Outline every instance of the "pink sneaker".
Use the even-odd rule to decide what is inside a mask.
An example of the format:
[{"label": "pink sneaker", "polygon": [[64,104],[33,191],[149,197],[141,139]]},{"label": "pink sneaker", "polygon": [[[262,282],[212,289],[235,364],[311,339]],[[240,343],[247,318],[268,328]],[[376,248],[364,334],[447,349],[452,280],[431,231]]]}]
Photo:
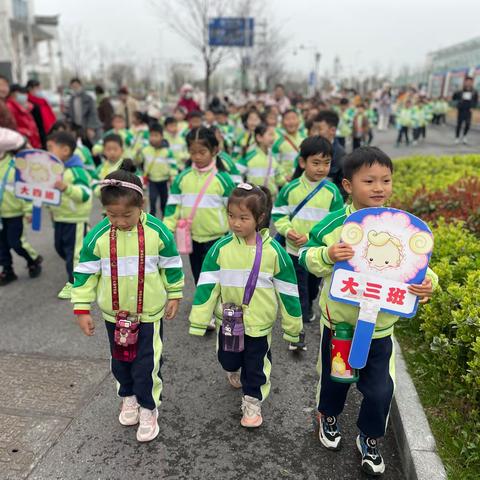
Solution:
[{"label": "pink sneaker", "polygon": [[242,404],[241,408],[243,413],[243,416],[241,420],[241,426],[248,428],[254,428],[258,427],[263,423],[263,419],[261,415],[261,401],[253,397],[245,395],[242,400]]},{"label": "pink sneaker", "polygon": [[140,423],[137,432],[137,440],[140,442],[148,442],[154,439],[158,436],[159,432],[158,417],[158,411],[156,408],[152,410],[140,407]]},{"label": "pink sneaker", "polygon": [[119,422],[124,426],[129,426],[136,425],[139,421],[139,405],[137,402],[136,395],[132,396],[124,397],[122,402],[121,411],[119,417]]}]

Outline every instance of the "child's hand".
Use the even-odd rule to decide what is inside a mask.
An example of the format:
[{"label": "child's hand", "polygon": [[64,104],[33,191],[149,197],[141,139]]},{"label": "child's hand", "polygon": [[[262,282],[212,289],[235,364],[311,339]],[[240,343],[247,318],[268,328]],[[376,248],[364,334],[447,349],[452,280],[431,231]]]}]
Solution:
[{"label": "child's hand", "polygon": [[95,331],[95,325],[92,316],[89,314],[80,314],[82,315],[77,315],[77,321],[81,329],[85,335],[89,336],[93,336]]},{"label": "child's hand", "polygon": [[433,294],[433,289],[432,282],[430,278],[426,277],[421,284],[411,284],[408,288],[409,292],[414,295],[418,296],[420,298],[419,303],[426,303]]},{"label": "child's hand", "polygon": [[55,181],[54,188],[60,190],[61,192],[65,191],[68,185],[61,180]]},{"label": "child's hand", "polygon": [[350,260],[354,256],[354,252],[352,248],[349,244],[343,243],[337,243],[328,248],[328,255],[332,261],[336,263],[336,262]]},{"label": "child's hand", "polygon": [[180,299],[169,299],[167,303],[165,311],[165,318],[166,320],[170,320],[174,319],[177,314],[179,306]]},{"label": "child's hand", "polygon": [[294,242],[297,247],[301,247],[302,246],[306,243],[307,243],[308,239],[306,235],[302,235],[295,241]]},{"label": "child's hand", "polygon": [[287,234],[287,238],[293,242],[296,242],[300,237],[301,239],[301,235],[296,232],[295,230],[291,229]]}]

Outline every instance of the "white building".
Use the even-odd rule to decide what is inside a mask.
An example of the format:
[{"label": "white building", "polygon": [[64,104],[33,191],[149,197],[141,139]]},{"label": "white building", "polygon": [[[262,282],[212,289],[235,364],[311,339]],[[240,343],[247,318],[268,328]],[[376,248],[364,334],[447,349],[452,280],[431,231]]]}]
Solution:
[{"label": "white building", "polygon": [[5,76],[14,82],[25,84],[28,79],[33,78],[39,79],[48,89],[55,90],[60,83],[61,59],[58,37],[58,16],[35,16],[34,11],[34,0],[0,0],[0,74]]}]

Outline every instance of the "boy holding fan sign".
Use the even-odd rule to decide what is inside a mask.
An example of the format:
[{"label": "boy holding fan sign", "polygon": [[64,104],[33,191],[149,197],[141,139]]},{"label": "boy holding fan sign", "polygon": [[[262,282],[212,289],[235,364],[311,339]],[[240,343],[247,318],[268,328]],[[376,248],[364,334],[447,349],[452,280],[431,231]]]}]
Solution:
[{"label": "boy holding fan sign", "polygon": [[[331,349],[340,338],[338,328],[348,324],[360,332],[363,326],[371,327],[370,338],[362,337],[366,364],[359,366],[358,390],[364,395],[357,423],[360,432],[357,438],[357,446],[362,456],[362,469],[369,474],[378,475],[384,472],[385,466],[378,448],[378,438],[384,436],[394,389],[394,364],[393,327],[400,316],[392,313],[396,308],[385,308],[383,302],[395,303],[393,297],[382,296],[392,290],[388,288],[380,295],[381,280],[374,287],[368,282],[371,278],[362,271],[376,271],[375,278],[382,279],[387,287],[394,283],[408,284],[410,279],[420,278],[422,274],[397,278],[399,272],[403,274],[406,265],[427,272],[423,279],[406,287],[403,295],[416,307],[418,300],[422,303],[427,302],[438,282],[437,275],[427,268],[429,253],[433,244],[430,236],[429,250],[420,251],[420,261],[409,262],[409,256],[417,247],[394,236],[389,236],[387,232],[370,230],[364,240],[366,247],[359,251],[354,241],[347,241],[344,224],[349,216],[363,209],[405,217],[410,222],[409,213],[382,208],[392,194],[392,181],[393,165],[391,159],[376,147],[360,147],[345,158],[343,186],[352,198],[352,203],[339,210],[328,215],[311,230],[309,242],[300,251],[300,263],[310,272],[325,279],[320,297],[321,318],[321,344],[318,362],[319,382],[317,392],[320,443],[330,450],[338,450],[341,445],[341,436],[336,419],[343,410],[350,383],[333,380],[339,373],[350,370],[345,358],[331,360]],[[347,271],[339,269],[337,263],[353,262],[354,257],[363,259],[366,268],[360,270],[354,265],[342,284],[345,293],[352,294],[340,300],[334,284],[335,274]],[[357,294],[378,297],[378,303],[355,299]],[[360,291],[358,278],[366,278],[367,284]],[[386,230],[395,228],[393,221],[380,227]],[[408,224],[405,229],[418,230],[415,225]],[[348,337],[348,333],[342,330],[342,336]],[[351,364],[352,356],[351,351],[348,359]],[[354,337],[352,349],[356,342]]]}]

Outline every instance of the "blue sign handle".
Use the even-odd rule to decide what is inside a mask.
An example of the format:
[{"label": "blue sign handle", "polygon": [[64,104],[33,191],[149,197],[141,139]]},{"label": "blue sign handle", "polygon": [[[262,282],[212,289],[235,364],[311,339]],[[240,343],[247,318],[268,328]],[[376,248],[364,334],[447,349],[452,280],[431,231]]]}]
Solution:
[{"label": "blue sign handle", "polygon": [[352,368],[359,369],[363,368],[366,364],[368,357],[371,342],[375,327],[375,323],[373,323],[359,319],[356,325],[353,339],[348,361]]},{"label": "blue sign handle", "polygon": [[42,209],[40,204],[40,206],[36,205],[33,205],[32,214],[32,229],[35,231],[40,231],[41,227],[41,223]]}]

